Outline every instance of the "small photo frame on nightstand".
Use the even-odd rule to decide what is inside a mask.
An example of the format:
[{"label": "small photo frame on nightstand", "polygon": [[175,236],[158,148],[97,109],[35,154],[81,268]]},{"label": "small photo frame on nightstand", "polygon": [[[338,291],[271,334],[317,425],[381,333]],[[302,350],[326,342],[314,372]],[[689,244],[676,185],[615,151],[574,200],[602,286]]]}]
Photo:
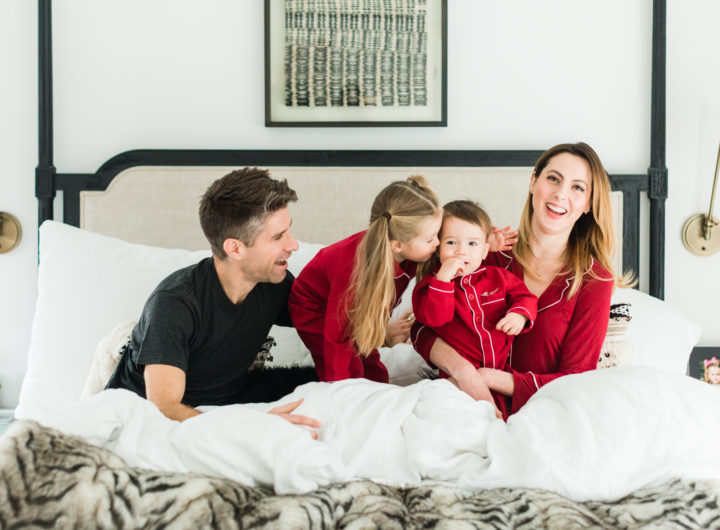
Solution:
[{"label": "small photo frame on nightstand", "polygon": [[689,361],[688,370],[688,374],[692,377],[711,384],[716,385],[720,388],[720,347],[695,347],[692,352]]}]

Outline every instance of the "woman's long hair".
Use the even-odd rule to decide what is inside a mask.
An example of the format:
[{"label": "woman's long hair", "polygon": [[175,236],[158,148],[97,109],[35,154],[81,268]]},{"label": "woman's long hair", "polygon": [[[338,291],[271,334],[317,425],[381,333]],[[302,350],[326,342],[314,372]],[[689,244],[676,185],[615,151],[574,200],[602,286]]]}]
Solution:
[{"label": "woman's long hair", "polygon": [[[587,144],[581,142],[572,144],[568,143],[556,145],[543,153],[535,164],[532,178],[537,179],[552,158],[562,153],[568,153],[584,159],[590,167],[591,185],[590,212],[580,216],[571,230],[566,247],[562,272],[569,273],[572,278],[568,298],[572,297],[580,288],[584,272],[591,270],[593,260],[597,260],[613,277],[617,286],[629,286],[632,282],[632,271],[628,271],[624,276],[618,277],[613,269],[612,260],[615,253],[614,226],[610,200],[611,185],[607,174],[596,152]],[[530,264],[532,253],[530,248],[531,222],[534,212],[532,202],[532,193],[529,192],[520,223],[518,240],[513,251],[515,258],[525,271],[537,277]]]},{"label": "woman's long hair", "polygon": [[385,342],[387,324],[395,297],[395,262],[390,244],[391,240],[407,242],[417,236],[423,223],[438,215],[440,211],[437,196],[423,176],[411,176],[405,181],[395,181],[383,189],[374,200],[371,210],[369,227],[357,250],[348,295],[349,334],[354,340],[360,354],[366,356]]}]

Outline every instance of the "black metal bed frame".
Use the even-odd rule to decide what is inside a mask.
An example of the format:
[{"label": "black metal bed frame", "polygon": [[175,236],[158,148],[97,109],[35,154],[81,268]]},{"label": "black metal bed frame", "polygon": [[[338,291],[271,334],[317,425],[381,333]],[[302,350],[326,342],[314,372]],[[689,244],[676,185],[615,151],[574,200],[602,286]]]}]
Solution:
[{"label": "black metal bed frame", "polygon": [[[51,0],[38,0],[39,32],[39,118],[39,162],[35,172],[39,224],[53,217],[53,201],[58,189],[63,192],[64,223],[79,226],[79,192],[85,190],[104,190],[118,173],[127,168],[140,165],[259,166],[281,165],[320,166],[408,166],[427,167],[532,166],[542,151],[520,150],[495,151],[479,150],[413,151],[409,150],[166,150],[133,150],[116,155],[101,166],[95,174],[58,173],[53,164],[52,26],[51,19]],[[651,97],[651,141],[650,164],[647,174],[627,175],[611,175],[612,188],[623,192],[623,269],[633,269],[639,275],[639,240],[640,192],[647,192],[650,202],[649,294],[662,299],[664,295],[664,265],[665,205],[668,173],[665,163],[666,0],[653,0],[652,84]]]}]

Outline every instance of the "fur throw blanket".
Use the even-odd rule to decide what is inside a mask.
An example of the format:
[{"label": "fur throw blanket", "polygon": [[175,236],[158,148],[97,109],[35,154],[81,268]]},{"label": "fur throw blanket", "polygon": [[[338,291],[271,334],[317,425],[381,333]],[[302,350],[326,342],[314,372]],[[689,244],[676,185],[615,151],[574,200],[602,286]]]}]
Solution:
[{"label": "fur throw blanket", "polygon": [[30,421],[15,421],[0,439],[0,527],[89,528],[263,528],[447,528],[458,524],[466,528],[484,527],[503,528],[573,527],[618,528],[660,527],[707,528],[720,522],[720,486],[706,482],[676,480],[659,486],[642,489],[614,503],[589,502],[575,503],[555,494],[540,490],[514,488],[468,491],[441,485],[410,488],[391,487],[364,480],[331,485],[303,495],[276,495],[269,488],[249,487],[227,480],[198,475],[155,472],[127,466],[123,460],[109,451]]}]

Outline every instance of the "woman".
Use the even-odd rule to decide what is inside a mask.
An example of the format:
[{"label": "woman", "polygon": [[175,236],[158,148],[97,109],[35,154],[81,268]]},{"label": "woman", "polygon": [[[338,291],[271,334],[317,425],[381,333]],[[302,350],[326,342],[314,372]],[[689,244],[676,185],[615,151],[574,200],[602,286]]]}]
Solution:
[{"label": "woman", "polygon": [[506,269],[525,281],[529,290],[539,298],[537,319],[531,331],[516,337],[505,370],[486,368],[476,369],[430,330],[416,324],[412,336],[415,347],[425,359],[442,369],[458,387],[476,399],[494,401],[504,417],[515,412],[543,385],[563,375],[587,371],[595,367],[607,329],[611,294],[615,284],[627,285],[627,278],[616,278],[611,263],[615,243],[611,208],[609,179],[595,151],[585,143],[556,145],[541,155],[531,177],[529,193],[520,223],[518,240],[512,252],[490,253],[486,262]]}]

